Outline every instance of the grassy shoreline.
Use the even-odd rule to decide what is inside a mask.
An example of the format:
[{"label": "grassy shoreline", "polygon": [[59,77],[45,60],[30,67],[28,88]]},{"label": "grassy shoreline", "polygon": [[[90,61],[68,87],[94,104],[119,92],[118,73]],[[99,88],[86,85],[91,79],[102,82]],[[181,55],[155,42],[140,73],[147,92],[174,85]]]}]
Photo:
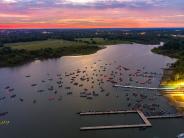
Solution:
[{"label": "grassy shoreline", "polygon": [[[58,58],[64,56],[81,55],[86,55],[95,53],[99,50],[103,48],[102,47],[96,46],[72,46],[70,47],[65,47],[53,49],[52,48],[48,48],[37,50],[32,51],[22,50],[12,49],[8,47],[3,48],[0,52],[1,55],[0,60],[0,67],[12,67],[24,64],[36,60],[34,59],[44,60],[42,59],[47,59]],[[7,52],[10,54],[6,54],[6,53]],[[2,52],[3,51],[4,51],[6,52]],[[1,54],[4,53],[5,53],[5,54]]]},{"label": "grassy shoreline", "polygon": [[171,68],[172,68],[173,71],[170,78],[174,81],[179,80],[183,80],[184,78],[184,47],[183,43],[184,41],[182,40],[176,40],[174,41],[175,42],[171,41],[167,43],[163,46],[152,49],[152,52],[162,55],[168,56],[168,57],[177,59],[177,61],[173,64]]},{"label": "grassy shoreline", "polygon": [[174,42],[171,41],[167,43],[162,47],[159,47],[152,50],[155,53],[160,54],[171,57],[171,58],[175,58],[178,60],[168,69],[164,69],[164,72],[162,80],[160,85],[166,87],[171,87],[175,88],[174,93],[171,92],[163,95],[168,98],[171,104],[176,108],[178,112],[183,113],[184,113],[184,107],[182,103],[184,102],[184,100],[182,90],[184,86],[184,40],[182,39],[177,39],[179,40],[174,40]]},{"label": "grassy shoreline", "polygon": [[4,47],[0,48],[0,67],[11,67],[21,65],[30,62],[34,61],[36,59],[40,59],[40,60],[52,58],[58,58],[64,56],[81,55],[85,55],[92,54],[96,52],[101,49],[106,48],[104,47],[109,45],[124,44],[133,44],[133,41],[128,41],[116,39],[114,40],[110,40],[103,38],[78,38],[72,41],[71,41],[60,39],[52,39],[37,41],[28,42],[10,43],[4,45]]},{"label": "grassy shoreline", "polygon": [[39,60],[54,58],[58,58],[63,56],[82,55],[86,55],[95,53],[99,50],[105,48],[105,45],[122,44],[129,44],[132,42],[126,41],[121,41],[117,40],[111,41],[100,38],[96,38],[90,39],[92,38],[87,38],[85,39],[79,39],[74,41],[70,41],[59,39],[52,39],[40,41],[27,42],[13,43],[7,44],[2,48],[0,50],[0,67],[12,67],[25,64],[33,61],[36,59],[41,59]]}]

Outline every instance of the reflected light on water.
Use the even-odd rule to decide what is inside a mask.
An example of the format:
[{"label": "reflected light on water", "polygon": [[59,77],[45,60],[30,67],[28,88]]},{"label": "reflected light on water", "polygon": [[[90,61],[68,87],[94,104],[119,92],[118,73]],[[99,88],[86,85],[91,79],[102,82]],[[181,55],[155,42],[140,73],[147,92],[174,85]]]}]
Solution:
[{"label": "reflected light on water", "polygon": [[184,80],[178,80],[180,81],[175,81],[163,82],[161,85],[166,88],[172,88],[175,90],[171,91],[166,91],[162,92],[164,93],[164,96],[166,96],[176,108],[182,110],[183,112],[184,108]]},{"label": "reflected light on water", "polygon": [[78,59],[79,60],[79,64],[83,65],[87,65],[91,63],[91,64],[95,62],[95,58],[91,57],[86,55],[87,56],[71,56],[67,58],[70,59],[68,58],[72,59],[76,59],[74,60]]}]

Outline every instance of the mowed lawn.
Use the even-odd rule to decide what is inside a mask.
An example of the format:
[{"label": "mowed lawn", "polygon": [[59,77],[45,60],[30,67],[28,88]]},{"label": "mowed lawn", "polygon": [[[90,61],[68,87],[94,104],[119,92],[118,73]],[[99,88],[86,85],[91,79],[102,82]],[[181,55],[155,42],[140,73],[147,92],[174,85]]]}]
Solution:
[{"label": "mowed lawn", "polygon": [[36,41],[28,42],[12,43],[11,43],[4,45],[12,48],[15,49],[23,49],[31,51],[36,50],[47,48],[54,48],[52,49],[58,48],[70,46],[83,46],[87,45],[86,43],[82,42],[69,41],[65,40],[61,40],[57,39],[58,40],[52,39],[50,40]]}]

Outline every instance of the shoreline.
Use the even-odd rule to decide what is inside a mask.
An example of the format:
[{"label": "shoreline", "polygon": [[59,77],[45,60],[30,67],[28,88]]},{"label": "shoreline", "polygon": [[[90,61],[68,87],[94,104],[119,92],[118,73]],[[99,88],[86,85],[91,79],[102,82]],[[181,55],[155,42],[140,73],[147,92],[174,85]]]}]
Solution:
[{"label": "shoreline", "polygon": [[[65,56],[88,55],[93,54],[100,50],[105,48],[106,47],[98,46],[81,46],[79,47],[75,46],[77,47],[73,47],[65,48],[67,47],[54,49],[49,48],[37,50],[35,51],[19,50],[15,50],[11,49],[12,51],[10,52],[16,52],[17,55],[14,56],[19,56],[19,53],[21,56],[22,52],[25,56],[26,57],[18,61],[12,62],[9,60],[13,60],[13,58],[11,57],[7,59],[4,59],[8,61],[3,61],[3,59],[0,60],[1,61],[0,68],[17,67],[26,64],[30,63],[36,60],[43,60],[54,59],[59,58]],[[48,51],[47,52],[45,55],[44,51]],[[18,55],[17,53],[18,51]],[[42,54],[39,54],[40,53]]]},{"label": "shoreline", "polygon": [[124,44],[130,44],[133,42],[127,41],[120,41],[116,40],[112,41],[108,41],[98,42],[98,41],[94,44],[90,42],[90,43],[85,42],[81,41],[82,42],[75,41],[71,41],[56,39],[49,39],[51,40],[39,41],[14,43],[11,43],[4,47],[0,48],[0,68],[13,67],[15,67],[23,65],[34,61],[38,59],[39,60],[55,59],[58,58],[65,56],[76,56],[88,55],[93,54],[102,49],[107,48],[105,47],[109,45]]},{"label": "shoreline", "polygon": [[[182,59],[178,58],[174,57],[176,56],[171,56],[170,54],[162,53],[163,52],[158,50],[160,49],[157,49],[155,50],[160,52],[155,52],[152,48],[152,52],[162,55],[167,56],[171,58],[175,58],[176,60],[175,62],[171,64],[172,65],[165,69],[163,69],[163,74],[162,78],[160,82],[160,86],[168,86],[183,80],[183,76],[177,78],[176,76],[181,74],[182,72],[183,71],[178,72],[178,68],[182,65],[180,65],[181,63],[179,62],[183,62]],[[166,94],[162,94],[164,97],[168,99],[169,104],[175,108],[177,112],[182,113],[180,114],[184,114],[184,107],[182,103],[183,103],[182,101],[178,101],[177,98],[177,94],[178,92],[179,94],[181,90],[176,90],[176,97],[174,96],[172,92],[170,92]],[[178,87],[180,87],[179,85]]]},{"label": "shoreline", "polygon": [[[42,60],[55,59],[60,58],[64,56],[77,56],[90,55],[95,53],[99,51],[100,50],[107,48],[109,46],[123,44],[135,44],[133,42],[129,42],[125,43],[118,43],[103,45],[98,44],[94,45],[90,45],[72,46],[66,46],[59,48],[54,49],[52,48],[47,48],[31,51],[23,49],[14,49],[10,47],[2,47],[6,49],[6,48],[11,49],[12,54],[14,52],[18,54],[13,56],[20,56],[18,55],[24,53],[25,57],[26,56],[22,61],[18,61],[13,63],[4,61],[1,60],[1,56],[0,59],[0,68],[16,67],[30,63],[35,61],[36,60]],[[55,55],[50,55],[52,54],[49,54],[53,52],[53,50]],[[45,55],[40,55],[39,53],[43,53]],[[44,52],[46,51],[47,53],[45,54]],[[10,60],[8,59],[3,59],[6,60]],[[0,53],[1,55],[1,50]],[[13,60],[12,58],[11,60]],[[20,53],[17,53],[18,52]]]},{"label": "shoreline", "polygon": [[[180,62],[181,58],[180,60],[179,58],[174,56],[170,54],[166,54],[165,52],[162,52],[162,50],[159,50],[159,46],[158,48],[153,48],[151,51],[156,54],[169,57],[169,58],[176,59],[176,61],[175,62],[171,64],[172,65],[168,67],[170,68],[164,69],[163,74],[163,78],[168,78],[165,80],[173,80],[174,78],[175,72],[177,67],[177,63]],[[171,72],[171,70],[173,71],[168,74],[168,72],[166,77],[165,75],[164,77],[164,72],[170,70]],[[167,76],[170,75],[169,79]],[[166,81],[164,80],[163,80],[161,81]]]},{"label": "shoreline", "polygon": [[[54,49],[50,48],[46,48],[33,51],[29,51],[24,49],[15,49],[8,47],[2,47],[5,48],[10,48],[12,53],[15,52],[16,54],[14,55],[15,57],[18,56],[23,53],[25,57],[25,58],[19,61],[11,62],[11,60],[14,60],[14,57],[11,57],[11,59],[4,59],[5,61],[2,60],[0,56],[0,63],[1,61],[0,68],[17,67],[23,65],[28,64],[35,61],[36,60],[41,60],[55,59],[60,58],[64,56],[80,56],[93,54],[99,51],[100,50],[107,48],[109,46],[111,46],[123,44],[137,44],[139,43],[132,42],[128,42],[126,43],[117,43],[105,45],[101,45],[99,44],[92,46],[92,45],[74,46],[67,47],[67,46],[59,48]],[[144,45],[146,45],[145,43]],[[53,53],[55,54],[52,54]]]}]

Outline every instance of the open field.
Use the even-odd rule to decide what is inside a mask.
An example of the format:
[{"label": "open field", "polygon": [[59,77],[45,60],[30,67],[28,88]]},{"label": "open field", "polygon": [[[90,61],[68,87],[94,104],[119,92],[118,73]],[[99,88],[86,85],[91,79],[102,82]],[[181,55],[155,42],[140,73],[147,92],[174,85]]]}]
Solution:
[{"label": "open field", "polygon": [[29,42],[11,43],[7,44],[2,48],[0,50],[0,67],[9,66],[13,66],[26,63],[26,62],[33,61],[34,59],[38,59],[57,58],[62,56],[79,55],[83,55],[90,54],[94,53],[100,49],[102,48],[95,44],[88,44],[83,42],[71,41],[55,39],[49,39],[51,40],[35,41]]},{"label": "open field", "polygon": [[78,40],[76,41],[81,42],[92,44],[105,45],[122,44],[127,44],[128,42],[128,44],[132,42],[128,41],[122,40],[115,39],[117,40],[109,40],[102,38],[79,38],[74,40]]},{"label": "open field", "polygon": [[54,41],[54,39],[49,39],[51,40],[38,41],[28,42],[12,43],[4,45],[12,48],[15,49],[20,49],[29,50],[29,51],[42,49],[47,48],[53,48],[53,49],[65,47],[70,46],[85,46],[86,44],[87,43],[79,42],[71,41],[55,39]]},{"label": "open field", "polygon": [[52,48],[54,49],[63,47],[74,46],[81,46],[98,45],[108,45],[119,44],[130,43],[129,41],[115,40],[106,40],[102,38],[78,38],[80,39],[76,39],[76,41],[70,41],[59,39],[53,39],[38,41],[29,42],[25,42],[13,43],[5,44],[5,46],[10,47],[14,49],[22,49],[31,51],[36,50],[47,48]]},{"label": "open field", "polygon": [[127,43],[131,43],[127,41],[117,40],[109,40],[101,38],[79,38],[81,39],[76,39],[73,41],[69,41],[61,39],[52,39],[37,41],[25,42],[13,43],[9,43],[5,44],[3,48],[0,49],[0,66],[13,66],[37,59],[54,58],[55,58],[68,55],[83,55],[95,53],[97,51],[103,48],[100,46],[109,45]]}]

